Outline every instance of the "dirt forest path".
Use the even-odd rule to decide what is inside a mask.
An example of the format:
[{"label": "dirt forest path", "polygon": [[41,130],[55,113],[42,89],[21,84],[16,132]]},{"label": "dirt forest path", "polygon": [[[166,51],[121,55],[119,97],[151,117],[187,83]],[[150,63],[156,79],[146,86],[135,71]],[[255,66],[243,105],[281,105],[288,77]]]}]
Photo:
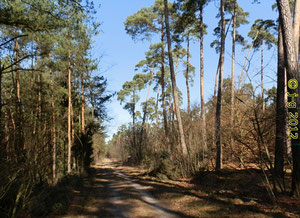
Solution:
[{"label": "dirt forest path", "polygon": [[71,203],[68,215],[62,217],[115,217],[119,218],[132,217],[162,217],[167,218],[188,217],[183,214],[170,210],[167,206],[162,204],[159,200],[155,199],[147,190],[147,186],[138,184],[121,171],[117,169],[117,163],[113,162],[109,159],[104,159],[102,163],[94,167],[96,171],[95,176],[90,185],[83,190],[75,191],[72,192],[76,195],[73,202]]},{"label": "dirt forest path", "polygon": [[[70,199],[70,204],[66,215],[58,217],[92,217],[111,218],[115,217],[120,218],[133,218],[137,217],[141,218],[152,217],[158,218],[195,217],[234,217],[238,218],[243,217],[298,217],[293,210],[289,211],[287,208],[283,210],[279,207],[261,203],[256,199],[238,197],[238,193],[223,189],[216,191],[217,187],[213,186],[210,192],[208,186],[201,187],[190,182],[167,180],[163,181],[153,177],[149,177],[143,168],[127,166],[123,165],[119,162],[106,159],[100,163],[93,167],[92,177],[86,178],[82,187],[73,190]],[[210,178],[207,182],[211,183]]]}]

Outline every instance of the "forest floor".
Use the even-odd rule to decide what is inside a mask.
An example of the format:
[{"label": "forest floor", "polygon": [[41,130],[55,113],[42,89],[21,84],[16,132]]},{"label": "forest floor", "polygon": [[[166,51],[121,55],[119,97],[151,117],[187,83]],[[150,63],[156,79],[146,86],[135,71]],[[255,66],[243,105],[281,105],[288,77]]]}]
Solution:
[{"label": "forest floor", "polygon": [[268,197],[262,185],[252,180],[260,177],[252,175],[257,173],[254,169],[252,172],[236,171],[225,171],[217,173],[207,173],[194,178],[177,181],[167,180],[162,181],[156,178],[147,175],[147,171],[140,167],[125,166],[118,162],[105,159],[102,163],[93,167],[92,178],[87,178],[82,187],[78,189],[74,189],[72,193],[72,200],[66,215],[59,217],[152,217],[166,218],[185,217],[295,217],[300,217],[300,200],[283,196],[279,197],[277,205],[272,204],[267,201]]}]

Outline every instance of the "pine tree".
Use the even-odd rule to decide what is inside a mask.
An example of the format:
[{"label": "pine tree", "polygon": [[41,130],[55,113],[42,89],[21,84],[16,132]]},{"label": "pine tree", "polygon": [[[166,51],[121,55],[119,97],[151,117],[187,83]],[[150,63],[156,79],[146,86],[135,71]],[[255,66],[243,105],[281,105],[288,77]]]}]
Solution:
[{"label": "pine tree", "polygon": [[262,109],[263,113],[265,112],[265,108],[264,89],[264,84],[263,80],[264,74],[263,75],[264,64],[263,60],[264,60],[263,56],[263,52],[264,44],[266,44],[268,49],[270,49],[275,43],[276,45],[276,40],[273,34],[269,31],[276,26],[272,20],[264,20],[258,19],[260,20],[256,20],[254,24],[252,25],[251,30],[248,35],[253,41],[253,47],[256,51],[259,47],[261,50],[261,91],[262,105]]},{"label": "pine tree", "polygon": [[217,104],[216,107],[216,145],[217,149],[216,164],[216,170],[220,170],[222,167],[222,153],[221,124],[221,107],[223,83],[224,62],[225,44],[225,29],[224,8],[224,0],[220,0],[220,5],[221,25],[222,23],[221,30],[221,38],[220,59],[220,70],[218,86]]},{"label": "pine tree", "polygon": [[[278,7],[280,16],[279,17],[281,24],[282,22],[283,38],[286,64],[287,68],[287,77],[288,81],[292,79],[297,79],[295,80],[300,81],[298,70],[298,64],[296,59],[295,44],[291,15],[289,4],[289,1],[285,0],[277,0]],[[290,134],[292,147],[293,165],[293,169],[292,188],[294,195],[300,197],[300,155],[299,138],[293,137],[294,133],[290,129]],[[293,114],[300,113],[300,101],[298,97],[296,101],[297,108],[289,108],[288,110]],[[288,93],[300,93],[300,86],[294,90],[288,86]],[[297,125],[298,130],[299,125]]]}]

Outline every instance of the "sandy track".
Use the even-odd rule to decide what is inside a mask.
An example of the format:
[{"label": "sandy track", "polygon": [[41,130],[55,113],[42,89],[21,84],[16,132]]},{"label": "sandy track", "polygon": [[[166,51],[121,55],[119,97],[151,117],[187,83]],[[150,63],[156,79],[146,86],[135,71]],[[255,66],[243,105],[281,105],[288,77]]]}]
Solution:
[{"label": "sandy track", "polygon": [[150,217],[165,218],[169,218],[186,217],[177,212],[170,210],[166,205],[162,205],[160,201],[151,196],[147,190],[149,186],[139,184],[134,181],[123,172],[117,169],[116,164],[109,159],[105,159],[101,164],[95,166],[96,172],[91,184],[89,185],[85,185],[85,188],[74,192],[74,201],[72,202],[67,215],[62,217],[105,217],[113,218],[111,217],[122,218],[133,218],[137,217],[142,218]]},{"label": "sandy track", "polygon": [[112,165],[110,160],[105,160],[100,167],[106,169],[112,173],[112,175],[107,175],[110,182],[109,187],[110,191],[110,201],[112,205],[114,205],[113,213],[115,217],[153,217],[174,218],[179,217],[164,206],[163,207],[158,200],[154,198],[146,191],[147,187],[141,185],[131,180],[128,176],[117,169]]}]

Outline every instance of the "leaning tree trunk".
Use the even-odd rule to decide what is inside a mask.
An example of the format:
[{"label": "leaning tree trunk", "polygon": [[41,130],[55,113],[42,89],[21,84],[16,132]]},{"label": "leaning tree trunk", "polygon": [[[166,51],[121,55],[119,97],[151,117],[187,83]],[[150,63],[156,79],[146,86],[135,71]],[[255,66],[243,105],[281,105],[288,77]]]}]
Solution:
[{"label": "leaning tree trunk", "polygon": [[72,104],[71,87],[71,53],[69,50],[68,55],[68,59],[69,57],[68,64],[68,153],[67,168],[67,172],[70,173],[71,173],[71,157],[72,139],[71,135],[72,131],[72,124],[71,120]]},{"label": "leaning tree trunk", "polygon": [[204,33],[203,14],[203,6],[201,3],[200,10],[200,27],[201,25],[200,34],[200,85],[201,105],[201,111],[202,129],[203,149],[203,159],[205,159],[207,151],[206,132],[206,117],[204,101],[204,50],[203,43]]},{"label": "leaning tree trunk", "polygon": [[222,27],[221,32],[221,42],[220,63],[220,70],[218,88],[218,92],[216,110],[216,145],[217,149],[216,166],[216,170],[218,170],[222,168],[222,148],[221,127],[221,111],[222,107],[221,106],[222,96],[223,82],[224,62],[225,42],[225,29],[224,8],[224,0],[221,0],[220,5],[220,10]]},{"label": "leaning tree trunk", "polygon": [[251,52],[254,46],[254,43],[259,34],[259,31],[257,31],[256,36],[255,36],[251,45],[248,51],[247,57],[246,58],[244,62],[243,69],[242,67],[242,71],[239,81],[238,86],[238,90],[242,89],[241,88],[241,85],[244,73],[246,66],[247,63]]},{"label": "leaning tree trunk", "polygon": [[[288,0],[277,0],[277,3],[280,15],[279,18],[282,24],[283,36],[284,47],[286,64],[287,68],[288,88],[288,96],[290,97],[288,103],[287,102],[289,113],[289,120],[298,123],[295,127],[294,127],[296,131],[291,130],[290,133],[292,149],[293,168],[292,179],[292,191],[295,196],[300,197],[300,142],[299,138],[298,133],[299,126],[298,117],[296,117],[296,113],[300,114],[300,98],[298,95],[300,92],[300,85],[297,87],[292,85],[300,82],[300,76],[298,70],[298,61],[296,57],[294,34],[292,25],[292,21],[290,9]],[[295,115],[295,119],[292,118],[292,115]],[[296,81],[293,84],[292,81]]]},{"label": "leaning tree trunk", "polygon": [[275,154],[275,159],[274,166],[276,181],[280,182],[278,185],[283,187],[284,183],[284,152],[287,147],[287,113],[285,93],[286,79],[284,55],[283,41],[282,36],[282,31],[281,24],[279,24],[278,33],[278,52],[277,75],[277,84],[276,119],[276,131]]},{"label": "leaning tree trunk", "polygon": [[235,50],[236,32],[236,0],[234,2],[233,22],[232,29],[233,27],[232,36],[232,66],[231,85],[231,95],[230,114],[230,129],[231,127],[230,136],[230,147],[233,151],[233,137],[234,119],[234,109],[235,87]]},{"label": "leaning tree trunk", "polygon": [[187,148],[185,141],[185,137],[184,135],[182,122],[180,113],[178,97],[176,82],[174,68],[172,53],[171,37],[170,30],[169,20],[168,1],[164,0],[164,8],[165,20],[167,37],[168,47],[168,51],[169,61],[171,76],[172,88],[172,92],[174,100],[174,103],[177,120],[179,132],[182,153],[185,158],[188,157],[188,153]]}]

